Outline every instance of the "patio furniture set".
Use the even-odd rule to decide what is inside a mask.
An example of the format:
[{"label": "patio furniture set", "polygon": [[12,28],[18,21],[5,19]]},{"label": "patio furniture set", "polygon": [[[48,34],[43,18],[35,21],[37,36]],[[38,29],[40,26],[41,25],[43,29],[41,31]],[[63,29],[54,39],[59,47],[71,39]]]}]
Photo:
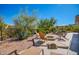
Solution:
[{"label": "patio furniture set", "polygon": [[[28,44],[28,40],[25,43],[22,43],[20,44],[20,43],[14,46],[14,45],[12,45],[8,47],[5,46],[5,48],[4,49],[1,49],[1,47],[0,47],[0,50],[2,50],[2,52],[4,52],[4,53],[2,53],[0,52],[1,55],[12,55],[12,54],[15,54],[15,55],[67,55],[67,54],[71,54],[72,55],[76,54],[74,51],[72,51],[71,50],[69,51],[69,41],[67,40],[65,41],[64,40],[58,40],[58,36],[52,34],[48,34],[46,35],[44,33],[41,32],[39,33],[39,37],[35,37],[30,40],[32,44],[31,44],[30,43]],[[23,48],[21,48],[21,45]],[[27,45],[29,45],[27,46]],[[27,44],[26,44],[27,43]],[[15,46],[16,46],[16,47]],[[7,52],[6,51],[7,51]]]}]

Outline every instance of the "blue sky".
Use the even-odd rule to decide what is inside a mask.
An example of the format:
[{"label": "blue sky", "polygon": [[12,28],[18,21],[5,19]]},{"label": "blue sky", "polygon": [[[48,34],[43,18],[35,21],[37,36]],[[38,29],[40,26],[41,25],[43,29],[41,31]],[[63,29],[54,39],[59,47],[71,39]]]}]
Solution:
[{"label": "blue sky", "polygon": [[5,23],[9,24],[13,24],[13,23],[12,19],[17,15],[18,15],[21,9],[24,8],[22,9],[27,9],[28,10],[28,14],[30,15],[32,11],[32,10],[36,10],[36,14],[38,18],[47,18],[54,17],[56,19],[57,23],[55,24],[59,25],[63,25],[74,24],[76,14],[77,15],[79,15],[79,5],[77,4],[0,4],[0,16],[3,16],[5,21]]}]

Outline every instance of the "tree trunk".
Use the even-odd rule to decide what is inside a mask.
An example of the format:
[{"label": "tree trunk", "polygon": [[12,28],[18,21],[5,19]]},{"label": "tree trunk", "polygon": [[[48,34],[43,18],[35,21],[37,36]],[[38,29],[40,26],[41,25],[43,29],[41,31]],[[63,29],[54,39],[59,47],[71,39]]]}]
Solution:
[{"label": "tree trunk", "polygon": [[1,42],[3,40],[2,33],[2,28],[1,31]]},{"label": "tree trunk", "polygon": [[2,27],[1,30],[1,40],[0,38],[1,42],[3,40],[2,33]]}]

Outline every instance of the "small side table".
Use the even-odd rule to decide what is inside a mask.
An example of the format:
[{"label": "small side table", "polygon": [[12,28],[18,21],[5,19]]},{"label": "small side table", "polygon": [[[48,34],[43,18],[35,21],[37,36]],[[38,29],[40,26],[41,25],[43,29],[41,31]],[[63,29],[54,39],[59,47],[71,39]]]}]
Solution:
[{"label": "small side table", "polygon": [[52,44],[48,43],[47,46],[48,49],[57,49],[57,45],[54,43],[50,43]]}]

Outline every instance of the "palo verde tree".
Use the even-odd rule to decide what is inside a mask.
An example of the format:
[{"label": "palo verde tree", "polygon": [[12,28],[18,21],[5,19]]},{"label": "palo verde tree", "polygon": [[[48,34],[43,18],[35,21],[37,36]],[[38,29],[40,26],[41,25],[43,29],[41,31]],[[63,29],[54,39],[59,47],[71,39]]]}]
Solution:
[{"label": "palo verde tree", "polygon": [[29,36],[32,35],[32,30],[34,29],[35,25],[36,17],[32,16],[28,16],[27,14],[22,13],[14,19],[14,24],[15,36],[20,40],[24,39]]}]

